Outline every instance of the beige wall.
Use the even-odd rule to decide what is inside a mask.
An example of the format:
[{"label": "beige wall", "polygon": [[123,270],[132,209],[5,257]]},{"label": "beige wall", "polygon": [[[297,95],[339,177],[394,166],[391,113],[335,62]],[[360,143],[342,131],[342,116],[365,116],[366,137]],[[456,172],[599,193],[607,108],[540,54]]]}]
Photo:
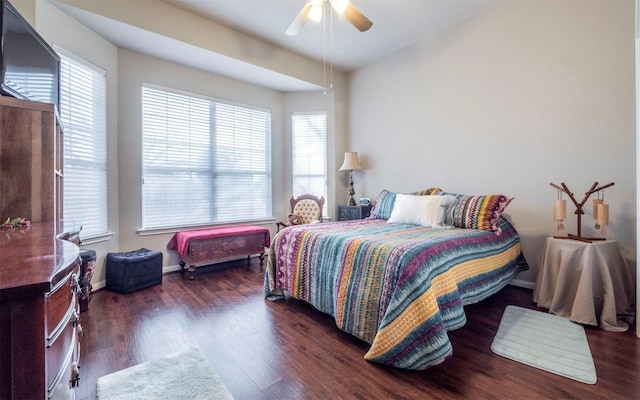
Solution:
[{"label": "beige wall", "polygon": [[[269,109],[272,114],[272,158],[283,158],[283,148],[278,144],[283,142],[283,106],[284,97],[282,93],[223,77],[217,76],[126,50],[120,50],[118,58],[119,64],[119,105],[120,111],[118,144],[119,164],[120,219],[121,251],[127,251],[142,247],[165,251],[165,265],[177,265],[178,260],[175,252],[167,252],[166,246],[174,232],[158,234],[139,233],[142,217],[141,211],[142,195],[141,179],[142,175],[141,96],[142,83],[152,84],[206,96]],[[275,180],[284,175],[284,170],[274,167],[272,173]],[[265,227],[275,228],[273,221],[264,221]]]},{"label": "beige wall", "polygon": [[[60,4],[73,7],[76,12],[95,14],[156,34],[230,58],[318,85],[323,84],[323,64],[268,42],[230,28],[199,15],[181,9],[161,0],[125,0],[121,1],[107,0],[55,0]],[[333,71],[339,75],[339,71]]]},{"label": "beige wall", "polygon": [[[140,99],[142,83],[150,83],[206,96],[269,108],[272,114],[273,204],[274,220],[286,217],[290,193],[291,169],[285,160],[289,158],[291,129],[290,116],[294,111],[325,110],[330,117],[329,131],[330,143],[330,160],[334,165],[333,154],[344,152],[346,117],[346,79],[344,74],[334,70],[334,80],[339,89],[327,96],[319,92],[301,93],[284,93],[172,63],[116,47],[62,12],[47,0],[20,0],[22,8],[38,31],[47,41],[63,48],[91,62],[107,71],[108,91],[109,225],[113,235],[100,241],[86,241],[83,247],[97,250],[98,260],[92,282],[96,289],[105,286],[104,258],[108,252],[128,251],[142,247],[163,251],[165,270],[177,269],[176,253],[167,251],[166,247],[172,232],[159,233],[139,232],[141,224],[141,114]],[[273,51],[272,45],[257,41],[242,41],[243,35],[220,27],[226,39],[235,35],[235,40],[215,41],[216,34],[206,36],[212,41],[201,45],[206,48],[218,49],[257,65],[274,68],[279,72],[298,77],[312,77],[322,83],[322,63],[314,64],[287,51]],[[188,16],[181,12],[172,24],[159,25],[154,23],[157,18],[135,7],[155,2],[146,0],[141,2],[119,2],[104,9],[105,13],[113,12],[126,20],[140,21],[152,28],[162,29],[162,34],[184,39],[184,25],[190,25]],[[193,26],[210,28],[212,24],[194,16]],[[228,47],[230,42],[251,44],[251,52],[246,52],[247,48]],[[134,12],[119,13],[118,6],[134,6]],[[257,222],[274,230],[273,220]],[[163,15],[176,11],[162,3]],[[101,7],[105,2],[90,2],[89,6]],[[333,197],[333,178],[330,178],[329,194]],[[333,112],[336,102],[342,106],[340,112]]]},{"label": "beige wall", "polygon": [[[484,13],[354,73],[350,86],[349,147],[365,156],[367,167],[355,189],[373,197],[382,189],[408,192],[438,185],[448,191],[467,194],[503,193],[515,197],[506,212],[522,237],[523,249],[532,269],[519,275],[518,284],[533,286],[545,237],[557,234],[552,212],[557,193],[548,184],[565,182],[580,200],[595,181],[616,184],[606,191],[605,199],[611,206],[611,224],[607,228],[609,238],[618,240],[624,254],[634,269],[636,257],[636,195],[634,29],[634,5],[633,0],[573,2],[536,0],[524,2],[498,2]],[[595,235],[594,220],[586,215],[583,219],[583,235]],[[576,233],[576,220],[570,207],[565,233]]]},{"label": "beige wall", "polygon": [[[274,160],[274,168],[277,163],[282,163],[288,177],[291,173],[292,161],[291,115],[295,112],[306,112],[325,111],[327,116],[327,185],[328,189],[327,208],[329,218],[335,218],[337,211],[337,204],[345,202],[346,183],[338,170],[343,160],[343,154],[347,150],[347,113],[348,109],[346,104],[348,83],[343,74],[334,76],[334,91],[322,91],[314,93],[286,93],[285,98],[285,130],[288,134],[283,138],[284,160]],[[283,188],[279,188],[279,192],[286,194],[282,199],[286,203],[274,205],[274,211],[290,208],[289,199],[292,193],[292,179],[285,179]]]},{"label": "beige wall", "polygon": [[[316,93],[306,95],[281,93],[116,48],[60,11],[46,0],[20,1],[36,21],[36,28],[45,38],[107,70],[109,106],[109,196],[110,228],[115,234],[111,240],[86,246],[98,250],[99,260],[93,286],[104,281],[102,258],[109,251],[125,251],[142,246],[165,251],[170,234],[140,236],[140,82],[144,81],[211,96],[263,106],[273,109],[274,217],[285,216],[290,176],[290,113],[299,107],[307,110],[325,105],[329,113],[329,170],[330,213],[346,191],[346,177],[338,172],[344,150],[359,151],[367,171],[355,173],[356,197],[375,197],[382,188],[408,191],[438,185],[449,191],[471,194],[503,193],[516,197],[506,212],[522,235],[524,251],[533,269],[518,276],[521,284],[533,284],[544,238],[556,233],[550,210],[556,194],[548,182],[566,182],[575,193],[585,192],[594,181],[617,183],[605,193],[612,210],[608,236],[618,240],[627,259],[635,268],[636,242],[634,19],[633,0],[576,2],[501,2],[476,17],[352,74],[349,89],[344,75],[336,74],[335,91],[327,98]],[[299,63],[263,59],[268,52],[255,51],[255,64],[277,67],[282,74],[289,63],[291,75],[300,75]],[[582,234],[596,234],[587,216]],[[175,256],[165,253],[165,266],[175,265]],[[575,219],[565,222],[569,232],[575,232]],[[243,54],[244,61],[251,61],[251,54]]]},{"label": "beige wall", "polygon": [[95,250],[97,254],[97,268],[92,282],[99,282],[104,280],[104,258],[108,252],[118,252],[120,247],[119,224],[119,197],[117,176],[118,168],[117,136],[118,114],[117,106],[118,82],[117,48],[104,39],[62,12],[48,1],[44,0],[37,0],[35,10],[35,27],[48,43],[58,46],[98,66],[106,71],[107,83],[107,117],[108,197],[108,224],[112,235],[97,241],[87,240],[83,247]]}]

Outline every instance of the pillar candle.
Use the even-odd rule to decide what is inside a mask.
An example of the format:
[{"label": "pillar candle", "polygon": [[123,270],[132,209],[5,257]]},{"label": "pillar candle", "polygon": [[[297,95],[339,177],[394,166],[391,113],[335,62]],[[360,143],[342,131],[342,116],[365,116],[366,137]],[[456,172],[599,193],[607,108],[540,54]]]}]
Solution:
[{"label": "pillar candle", "polygon": [[609,220],[609,205],[601,202],[597,206],[597,222],[599,225],[603,227],[608,224]]},{"label": "pillar candle", "polygon": [[554,219],[557,221],[561,221],[566,219],[566,200],[556,200],[554,212]]},{"label": "pillar candle", "polygon": [[593,217],[596,221],[598,218],[598,204],[602,204],[603,202],[603,200],[599,199],[593,199]]}]

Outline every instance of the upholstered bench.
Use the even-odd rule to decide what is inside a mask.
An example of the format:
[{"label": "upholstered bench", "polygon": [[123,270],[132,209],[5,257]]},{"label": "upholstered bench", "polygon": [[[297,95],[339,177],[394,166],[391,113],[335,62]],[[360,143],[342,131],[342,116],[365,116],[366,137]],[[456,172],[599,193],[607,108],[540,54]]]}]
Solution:
[{"label": "upholstered bench", "polygon": [[193,280],[197,265],[207,265],[217,262],[226,261],[246,256],[248,260],[251,255],[259,254],[261,273],[265,254],[265,249],[270,243],[270,232],[267,228],[246,225],[179,232],[175,234],[168,244],[168,249],[177,251],[180,256],[180,265],[183,271],[188,267],[189,279]]},{"label": "upholstered bench", "polygon": [[119,253],[108,253],[106,259],[106,288],[120,293],[128,293],[162,283],[162,252],[142,248],[134,251]]}]

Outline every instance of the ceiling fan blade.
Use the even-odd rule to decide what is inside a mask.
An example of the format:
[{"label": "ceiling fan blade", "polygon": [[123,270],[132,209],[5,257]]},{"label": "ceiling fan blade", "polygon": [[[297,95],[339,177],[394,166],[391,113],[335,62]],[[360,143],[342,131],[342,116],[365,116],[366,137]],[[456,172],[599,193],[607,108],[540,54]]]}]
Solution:
[{"label": "ceiling fan blade", "polygon": [[368,30],[372,27],[373,23],[365,16],[354,6],[349,2],[344,12],[343,16],[354,26],[361,32],[364,32]]},{"label": "ceiling fan blade", "polygon": [[308,14],[312,6],[312,2],[307,2],[300,12],[298,14],[285,33],[285,34],[289,36],[293,36],[297,35],[302,27],[307,22],[308,18]]}]

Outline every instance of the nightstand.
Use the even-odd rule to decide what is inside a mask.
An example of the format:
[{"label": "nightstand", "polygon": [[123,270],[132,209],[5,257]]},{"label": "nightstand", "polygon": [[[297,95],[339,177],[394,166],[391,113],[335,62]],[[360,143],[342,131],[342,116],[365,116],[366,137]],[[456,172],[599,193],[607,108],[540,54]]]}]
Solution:
[{"label": "nightstand", "polygon": [[549,309],[551,313],[566,317],[575,322],[586,325],[599,326],[603,329],[611,331],[626,331],[633,319],[635,289],[632,275],[619,249],[617,242],[613,240],[606,240],[589,243],[567,239],[547,238],[542,261],[538,273],[533,300],[540,307]]},{"label": "nightstand", "polygon": [[353,205],[355,206],[347,205],[338,205],[338,221],[342,221],[363,219],[369,216],[371,211],[371,205],[366,206],[360,205]]}]

